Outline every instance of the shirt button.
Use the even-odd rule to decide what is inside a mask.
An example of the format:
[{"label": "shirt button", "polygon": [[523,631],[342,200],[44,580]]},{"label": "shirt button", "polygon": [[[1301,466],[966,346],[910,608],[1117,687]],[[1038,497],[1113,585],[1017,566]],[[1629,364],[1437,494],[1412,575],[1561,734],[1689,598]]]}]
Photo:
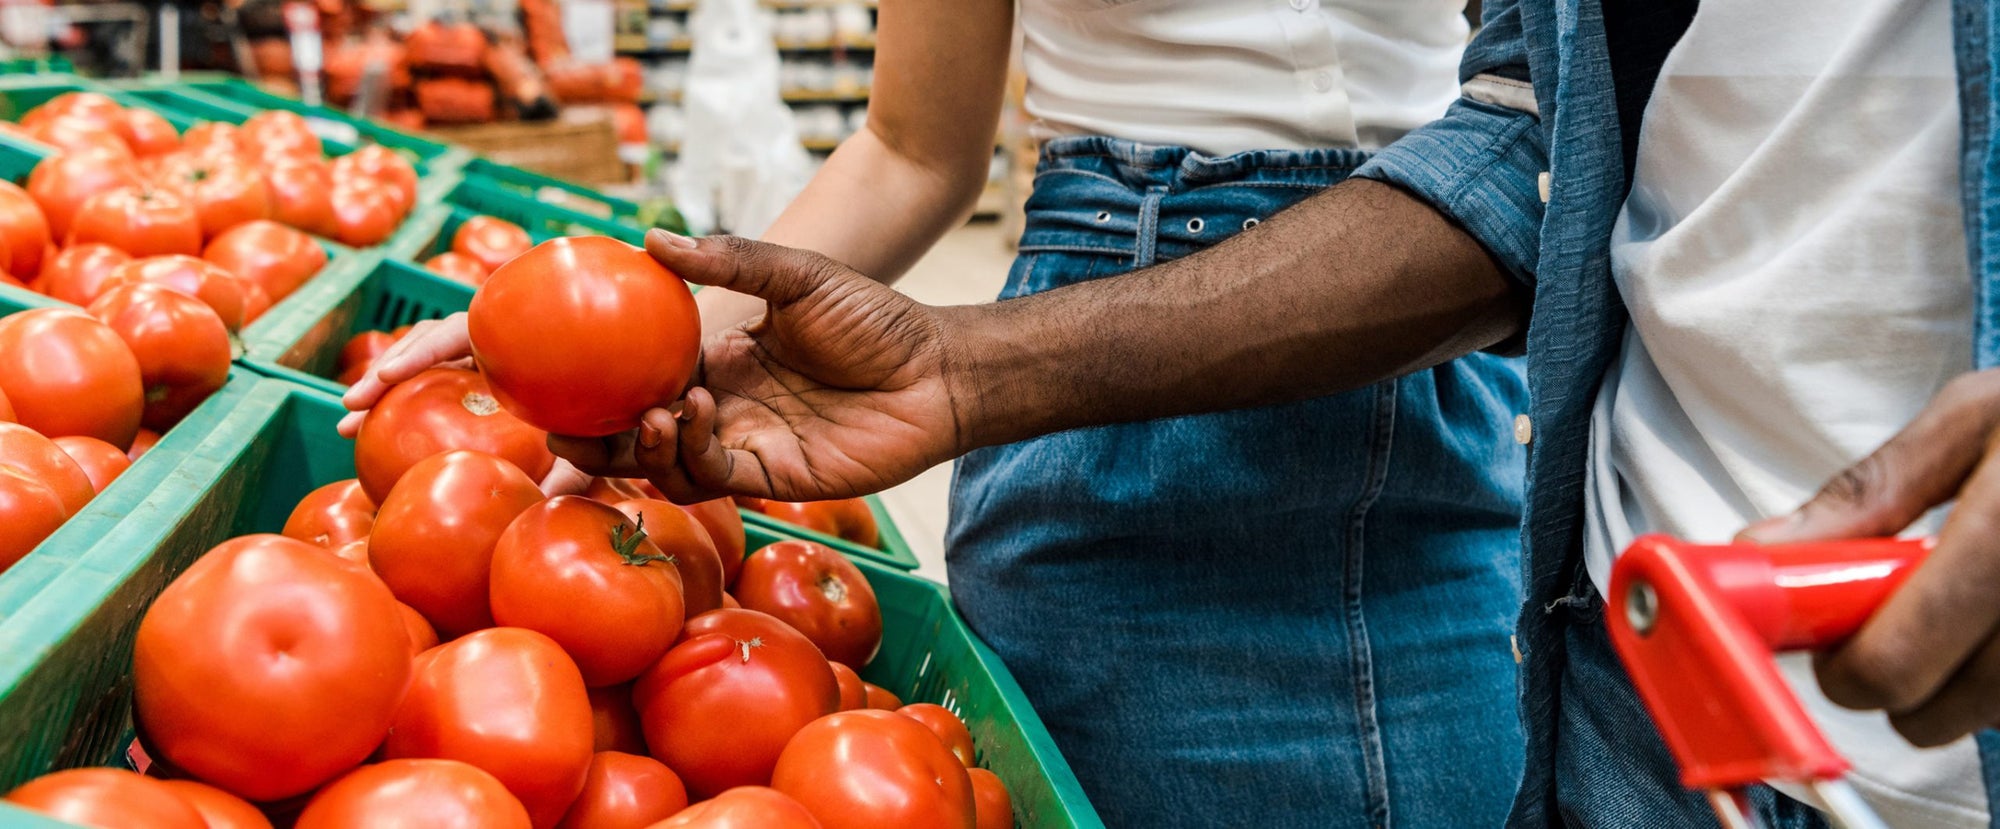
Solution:
[{"label": "shirt button", "polygon": [[1316,0],[1290,0],[1291,7],[1298,11],[1304,12],[1313,8]]},{"label": "shirt button", "polygon": [[1533,435],[1532,422],[1528,414],[1518,414],[1514,421],[1514,439],[1518,444],[1527,445],[1531,443]]},{"label": "shirt button", "polygon": [[1324,69],[1313,74],[1312,85],[1315,90],[1322,93],[1330,91],[1333,87],[1334,81],[1332,74]]},{"label": "shirt button", "polygon": [[1541,202],[1545,204],[1551,201],[1551,187],[1552,181],[1550,172],[1545,171],[1539,173],[1537,177],[1537,182],[1538,194]]}]

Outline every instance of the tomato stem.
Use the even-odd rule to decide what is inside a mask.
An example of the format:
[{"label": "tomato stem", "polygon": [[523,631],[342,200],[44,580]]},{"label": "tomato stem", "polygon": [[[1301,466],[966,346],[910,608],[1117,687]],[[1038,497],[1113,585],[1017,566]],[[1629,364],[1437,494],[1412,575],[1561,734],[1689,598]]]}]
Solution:
[{"label": "tomato stem", "polygon": [[648,537],[643,526],[643,514],[638,517],[636,530],[627,534],[627,525],[622,522],[612,527],[611,540],[613,549],[621,558],[624,565],[643,566],[654,561],[674,564],[673,556],[650,554],[640,555],[637,551],[640,543]]}]

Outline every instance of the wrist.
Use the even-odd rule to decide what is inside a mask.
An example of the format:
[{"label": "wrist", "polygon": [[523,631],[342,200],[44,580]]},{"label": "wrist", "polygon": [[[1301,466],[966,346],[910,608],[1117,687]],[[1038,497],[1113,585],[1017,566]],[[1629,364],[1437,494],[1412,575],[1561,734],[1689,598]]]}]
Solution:
[{"label": "wrist", "polygon": [[978,448],[1009,443],[1049,431],[1043,424],[1053,412],[1049,402],[1040,398],[1048,391],[1049,372],[1033,370],[1033,357],[1018,321],[1010,321],[1004,304],[936,307],[942,340],[941,369],[956,430],[954,457]]}]

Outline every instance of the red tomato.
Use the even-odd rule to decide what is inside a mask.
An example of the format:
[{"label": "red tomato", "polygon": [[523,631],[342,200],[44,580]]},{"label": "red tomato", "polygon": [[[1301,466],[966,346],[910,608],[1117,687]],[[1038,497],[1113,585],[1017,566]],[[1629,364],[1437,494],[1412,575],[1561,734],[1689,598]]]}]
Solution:
[{"label": "red tomato", "polygon": [[156,444],[160,437],[158,432],[141,427],[127,452],[128,457],[136,461]]},{"label": "red tomato", "polygon": [[633,479],[606,477],[594,477],[583,495],[599,502],[615,506],[625,501],[647,498],[633,483]]},{"label": "red tomato", "polygon": [[173,426],[226,383],[232,356],[228,330],[214,310],[197,298],[159,284],[114,281],[88,308],[89,313],[104,322],[123,340],[137,359],[145,395],[142,425],[162,431]]},{"label": "red tomato", "polygon": [[272,155],[318,157],[323,154],[322,143],[302,115],[286,110],[265,110],[246,119],[237,130],[237,144],[254,157],[268,157]]},{"label": "red tomato", "polygon": [[972,737],[967,727],[959,717],[942,706],[929,703],[912,703],[897,709],[896,713],[912,718],[930,730],[965,767],[970,768],[976,764]]},{"label": "red tomato", "polygon": [[704,527],[715,546],[724,571],[723,582],[725,586],[735,584],[745,559],[747,540],[741,515],[728,497],[689,505],[679,505]]},{"label": "red tomato", "polygon": [[398,206],[396,194],[385,185],[369,180],[337,181],[330,194],[334,239],[355,248],[372,246],[389,238],[402,218],[403,212]]},{"label": "red tomato", "polygon": [[641,250],[609,237],[570,237],[545,242],[496,270],[473,297],[467,321],[475,358],[501,404],[528,423],[559,435],[604,436],[636,427],[643,411],[670,403],[680,395],[693,372],[700,336],[700,321],[687,285]]},{"label": "red tomato", "polygon": [[709,800],[693,805],[664,822],[653,825],[650,829],[822,829],[822,824],[804,807],[790,797],[769,788],[760,786],[745,786],[728,790]]},{"label": "red tomato", "polygon": [[163,780],[159,781],[199,813],[209,829],[271,829],[272,823],[256,807],[236,796],[215,787],[191,780]]},{"label": "red tomato", "polygon": [[98,194],[84,201],[72,217],[65,246],[96,242],[108,244],[136,257],[176,254],[199,255],[202,239],[201,222],[194,205],[189,199],[169,189],[153,187],[122,187]]},{"label": "red tomato", "polygon": [[399,599],[420,611],[446,639],[493,625],[488,602],[489,576],[494,547],[510,522],[543,497],[536,484],[510,462],[481,452],[452,451],[417,462],[381,503],[369,541],[370,564]]},{"label": "red tomato", "polygon": [[630,681],[661,658],[679,634],[684,618],[681,578],[670,560],[618,510],[583,497],[565,495],[531,506],[509,525],[494,548],[490,579],[490,607],[495,624],[534,630],[553,638],[575,661],[587,686],[607,686]]},{"label": "red tomato", "polygon": [[73,216],[86,200],[98,194],[123,187],[139,187],[145,182],[133,164],[99,154],[81,153],[59,153],[48,157],[35,166],[28,179],[26,189],[45,216],[52,239],[65,239]]},{"label": "red tomato", "polygon": [[379,182],[389,187],[397,199],[399,217],[416,203],[418,176],[413,165],[399,153],[377,144],[371,144],[359,148],[335,160],[333,164],[333,174],[336,181],[365,179]]},{"label": "red tomato", "polygon": [[203,251],[203,258],[219,266],[240,278],[260,285],[273,301],[282,300],[315,275],[326,265],[326,251],[306,233],[269,220],[256,220],[235,226],[216,237]]},{"label": "red tomato", "polygon": [[247,326],[253,323],[269,310],[272,301],[268,293],[259,285],[249,282],[243,282],[244,298],[244,325]]},{"label": "red tomato", "polygon": [[78,768],[48,774],[30,781],[15,789],[3,799],[10,804],[69,823],[111,829],[207,829],[208,825],[200,813],[173,790],[160,782],[123,769],[103,768]]},{"label": "red tomato", "polygon": [[236,125],[220,122],[203,122],[190,127],[182,136],[183,148],[191,152],[235,154],[240,152],[241,148],[238,140],[239,130]]},{"label": "red tomato", "polygon": [[332,201],[333,180],[327,166],[319,160],[286,159],[267,166],[266,179],[272,201],[272,219],[292,227],[321,236],[334,236],[338,233]]},{"label": "red tomato", "polygon": [[64,152],[99,155],[126,163],[132,162],[136,157],[131,149],[112,129],[92,119],[75,117],[58,117],[29,128],[31,138]]},{"label": "red tomato", "polygon": [[723,608],[728,609],[741,609],[741,604],[729,593],[725,592],[723,599]]},{"label": "red tomato", "polygon": [[894,711],[902,707],[903,703],[895,694],[882,687],[869,683],[864,683],[864,691],[867,709]]},{"label": "red tomato", "polygon": [[0,424],[0,465],[13,467],[33,479],[46,485],[57,495],[63,506],[65,515],[75,515],[94,497],[96,490],[86,470],[55,441],[22,424]]},{"label": "red tomato", "polygon": [[49,224],[41,208],[27,191],[8,181],[0,180],[0,238],[11,255],[0,270],[23,280],[35,277],[39,272],[44,255],[52,240]]},{"label": "red tomato", "polygon": [[286,536],[327,548],[337,548],[356,540],[367,538],[375,522],[376,504],[362,490],[357,479],[346,479],[319,487],[304,497],[291,512],[281,533]]},{"label": "red tomato", "polygon": [[646,756],[603,750],[593,755],[583,789],[559,824],[559,829],[638,829],[668,818],[689,805],[685,788],[673,772],[658,761]]},{"label": "red tomato", "polygon": [[858,498],[799,503],[763,500],[758,510],[768,516],[869,547],[879,547],[879,531],[874,517],[865,500]]},{"label": "red tomato", "polygon": [[[407,630],[411,638],[411,653],[413,658],[425,651],[437,646],[440,642],[440,638],[428,621],[417,611],[409,605],[399,602],[398,606]],[[365,546],[363,552],[365,564]]]},{"label": "red tomato", "polygon": [[863,710],[835,713],[803,727],[786,746],[772,774],[772,787],[794,798],[814,814],[827,829],[876,829],[906,826],[975,828],[975,806],[970,779],[964,767],[928,729],[911,719],[891,712]]},{"label": "red tomato", "polygon": [[339,356],[337,366],[344,376],[350,369],[365,368],[394,345],[399,338],[389,333],[380,331],[364,331],[351,338],[344,346]]},{"label": "red tomato", "polygon": [[475,260],[488,274],[531,248],[535,245],[526,230],[511,222],[496,217],[480,215],[467,219],[459,225],[452,239],[452,251]]},{"label": "red tomato", "polygon": [[295,825],[300,829],[529,829],[529,817],[518,800],[492,775],[464,762],[439,759],[397,759],[356,769],[315,794]]},{"label": "red tomato", "polygon": [[95,123],[102,129],[109,130],[113,128],[124,108],[108,96],[98,92],[79,91],[59,94],[24,114],[20,120],[21,126],[31,128],[61,117],[71,117]]},{"label": "red tomato", "polygon": [[367,537],[362,537],[334,547],[325,548],[333,556],[354,565],[353,569],[379,579],[369,562]]},{"label": "red tomato", "polygon": [[95,492],[100,493],[120,474],[128,468],[131,462],[122,450],[96,438],[84,436],[66,436],[53,439],[54,443],[68,455],[87,476]]},{"label": "red tomato", "polygon": [[721,607],[723,573],[720,560],[706,531],[691,515],[666,501],[641,498],[616,503],[616,509],[643,526],[651,542],[664,554],[672,558],[681,580],[685,602],[686,616],[690,618]]},{"label": "red tomato", "polygon": [[840,703],[839,710],[859,710],[867,707],[866,687],[863,681],[851,667],[833,661],[830,665],[836,677],[840,695]]},{"label": "red tomato", "polygon": [[465,284],[476,286],[483,284],[490,272],[477,259],[462,253],[447,251],[431,258],[423,264],[426,268],[448,279]]},{"label": "red tomato", "polygon": [[432,368],[389,390],[366,415],[355,440],[357,474],[369,496],[380,502],[404,472],[420,460],[450,449],[469,449],[496,455],[512,463],[536,482],[546,476],[555,460],[546,445],[546,434],[499,408],[480,375],[464,369]]},{"label": "red tomato", "polygon": [[969,768],[968,773],[975,801],[975,829],[1011,829],[1015,826],[1010,795],[1006,786],[996,774],[984,768]]},{"label": "red tomato", "polygon": [[229,272],[211,263],[193,256],[175,254],[139,258],[118,267],[105,277],[100,286],[100,296],[121,285],[134,283],[159,285],[200,300],[211,309],[229,331],[240,330],[246,317],[246,285]]},{"label": "red tomato", "polygon": [[882,616],[872,587],[861,571],[841,554],[825,546],[807,541],[793,540],[774,543],[749,556],[733,590],[744,608],[770,614],[801,632],[825,653],[828,659],[859,669],[867,664],[879,649],[882,635]]},{"label": "red tomato", "polygon": [[159,595],[141,621],[134,649],[134,716],[154,755],[203,780],[250,799],[264,801],[299,795],[363,761],[383,739],[411,677],[408,637],[388,589],[317,547],[278,535],[262,534],[228,540],[201,557]]},{"label": "red tomato", "polygon": [[224,231],[246,222],[270,218],[273,214],[272,199],[262,174],[249,164],[228,156],[182,154],[169,160],[155,179],[157,185],[183,193],[195,208],[203,239],[213,239]]},{"label": "red tomato", "polygon": [[0,319],[0,386],[13,406],[18,422],[47,436],[88,435],[118,446],[129,446],[139,426],[144,393],[139,362],[113,329],[78,309],[43,308],[19,312]]},{"label": "red tomato", "polygon": [[57,299],[76,305],[87,306],[102,293],[102,283],[117,267],[133,260],[130,255],[119,249],[106,244],[90,243],[63,248],[43,265],[41,276],[47,294]]},{"label": "red tomato", "polygon": [[582,677],[571,660],[553,640],[533,631],[502,627],[478,631],[442,645],[418,658],[416,674],[384,747],[387,758],[431,757],[464,761],[489,772],[519,799],[536,827],[553,827],[583,788],[592,753],[591,711]]},{"label": "red tomato", "polygon": [[632,688],[629,684],[588,689],[593,712],[594,751],[614,751],[635,754],[646,754],[647,750],[638,714],[632,703]]},{"label": "red tomato", "polygon": [[11,404],[5,396],[4,391],[0,391],[0,422],[9,423],[13,423],[16,419],[14,411]]},{"label": "red tomato", "polygon": [[136,156],[143,157],[159,156],[179,150],[182,138],[170,122],[160,115],[149,110],[135,108],[124,110],[118,132]]},{"label": "red tomato", "polygon": [[0,463],[0,573],[30,552],[51,534],[57,530],[70,514],[61,497],[52,486],[18,467]]},{"label": "red tomato", "polygon": [[635,684],[634,697],[652,754],[678,772],[693,795],[706,798],[734,786],[765,784],[787,740],[806,724],[838,709],[838,687],[826,660],[809,640],[774,618],[753,611],[724,609],[708,613],[687,622],[680,642]]}]

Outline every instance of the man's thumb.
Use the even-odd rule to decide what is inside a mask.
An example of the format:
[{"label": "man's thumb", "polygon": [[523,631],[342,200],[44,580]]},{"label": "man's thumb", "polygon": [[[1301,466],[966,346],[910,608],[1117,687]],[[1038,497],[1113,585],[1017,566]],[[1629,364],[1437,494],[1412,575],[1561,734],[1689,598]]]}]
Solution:
[{"label": "man's thumb", "polygon": [[807,295],[832,271],[822,266],[829,261],[813,253],[731,236],[711,236],[698,239],[677,235],[661,229],[649,230],[645,239],[647,252],[668,269],[691,283],[722,288],[759,297],[775,305],[787,304]]}]

